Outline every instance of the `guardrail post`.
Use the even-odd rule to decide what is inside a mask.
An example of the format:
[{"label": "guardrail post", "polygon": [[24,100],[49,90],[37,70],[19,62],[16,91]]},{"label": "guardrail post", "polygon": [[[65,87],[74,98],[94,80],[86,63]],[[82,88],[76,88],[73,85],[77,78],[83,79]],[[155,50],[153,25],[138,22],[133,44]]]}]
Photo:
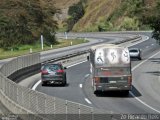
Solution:
[{"label": "guardrail post", "polygon": [[91,110],[91,119],[94,120],[94,118],[93,107]]},{"label": "guardrail post", "polygon": [[44,104],[45,108],[44,111],[45,113],[43,114],[47,114],[46,109],[47,109],[47,105],[46,98],[45,96],[45,104],[44,102],[45,106]]},{"label": "guardrail post", "polygon": [[23,106],[24,103],[24,91],[22,91],[22,101],[21,102]]},{"label": "guardrail post", "polygon": [[36,96],[36,111],[38,111],[38,96]]},{"label": "guardrail post", "polygon": [[31,108],[31,97],[29,93],[29,104],[28,108]]},{"label": "guardrail post", "polygon": [[67,105],[68,101],[66,99],[65,107],[66,105],[66,117],[65,115],[66,119],[67,120],[67,116],[68,112]]},{"label": "guardrail post", "polygon": [[53,98],[54,102],[54,119],[55,117],[56,110],[55,105],[55,97]]},{"label": "guardrail post", "polygon": [[2,84],[1,89],[2,87],[2,92],[5,93],[5,81],[3,75],[2,77]]},{"label": "guardrail post", "polygon": [[80,105],[79,103],[78,111],[79,111],[78,115],[78,119],[80,120],[80,116],[81,112],[80,109]]}]

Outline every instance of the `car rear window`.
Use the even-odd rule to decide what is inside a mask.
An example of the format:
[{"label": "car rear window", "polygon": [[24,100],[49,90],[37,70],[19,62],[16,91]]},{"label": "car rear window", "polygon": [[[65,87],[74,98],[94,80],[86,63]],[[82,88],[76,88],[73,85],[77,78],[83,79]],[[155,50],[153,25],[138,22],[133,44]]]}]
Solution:
[{"label": "car rear window", "polygon": [[129,50],[129,52],[138,52],[138,50]]},{"label": "car rear window", "polygon": [[60,65],[55,64],[51,64],[49,65],[45,65],[41,68],[44,70],[48,70],[55,71],[63,69],[62,68],[62,66]]}]

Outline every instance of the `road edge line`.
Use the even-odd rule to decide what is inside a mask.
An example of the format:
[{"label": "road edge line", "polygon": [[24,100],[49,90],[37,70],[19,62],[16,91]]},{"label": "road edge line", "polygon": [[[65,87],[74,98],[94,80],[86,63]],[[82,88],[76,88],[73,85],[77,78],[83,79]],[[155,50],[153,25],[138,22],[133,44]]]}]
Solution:
[{"label": "road edge line", "polygon": [[[141,103],[154,111],[158,112],[159,114],[160,112],[160,111],[152,107],[146,103],[144,102],[140,99],[134,95],[135,94],[130,91],[130,95],[132,95],[132,97],[133,97]],[[134,67],[132,70],[133,71],[147,61],[160,53],[160,51],[158,51],[158,52],[151,56],[147,59],[143,61]]]},{"label": "road edge line", "polygon": [[41,80],[40,80],[35,84],[34,85],[31,89],[33,90],[37,90],[36,89],[41,82]]}]

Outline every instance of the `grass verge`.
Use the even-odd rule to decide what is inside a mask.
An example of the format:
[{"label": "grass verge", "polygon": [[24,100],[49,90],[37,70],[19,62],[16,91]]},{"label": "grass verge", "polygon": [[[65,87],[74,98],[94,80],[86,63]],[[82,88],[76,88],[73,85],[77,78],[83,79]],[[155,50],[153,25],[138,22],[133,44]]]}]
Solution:
[{"label": "grass verge", "polygon": [[[16,48],[18,49],[14,50],[14,49],[9,50],[5,50],[0,48],[0,59],[4,59],[8,58],[15,57],[31,53],[32,51],[32,53],[35,52],[42,52],[41,46],[39,42],[39,45],[38,43],[34,45],[23,45]],[[56,49],[69,46],[80,44],[89,42],[88,40],[82,39],[70,39],[64,40],[66,39],[60,39],[59,41],[58,39],[58,44],[54,45],[50,46],[52,45],[44,45],[44,50],[42,51],[45,51],[49,50]]]}]

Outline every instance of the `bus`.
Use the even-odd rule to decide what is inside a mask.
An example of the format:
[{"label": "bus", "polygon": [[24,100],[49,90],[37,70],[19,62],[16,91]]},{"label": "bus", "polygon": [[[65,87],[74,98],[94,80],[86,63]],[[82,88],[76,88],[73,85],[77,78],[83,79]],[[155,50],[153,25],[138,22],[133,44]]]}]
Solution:
[{"label": "bus", "polygon": [[92,84],[93,90],[95,94],[99,91],[123,91],[127,94],[128,94],[132,87],[132,81],[131,62],[129,52],[128,48],[127,48],[112,44],[99,44],[101,45],[96,45],[91,47],[89,51],[90,53],[89,57],[88,55],[88,59],[90,62],[90,69]]}]

